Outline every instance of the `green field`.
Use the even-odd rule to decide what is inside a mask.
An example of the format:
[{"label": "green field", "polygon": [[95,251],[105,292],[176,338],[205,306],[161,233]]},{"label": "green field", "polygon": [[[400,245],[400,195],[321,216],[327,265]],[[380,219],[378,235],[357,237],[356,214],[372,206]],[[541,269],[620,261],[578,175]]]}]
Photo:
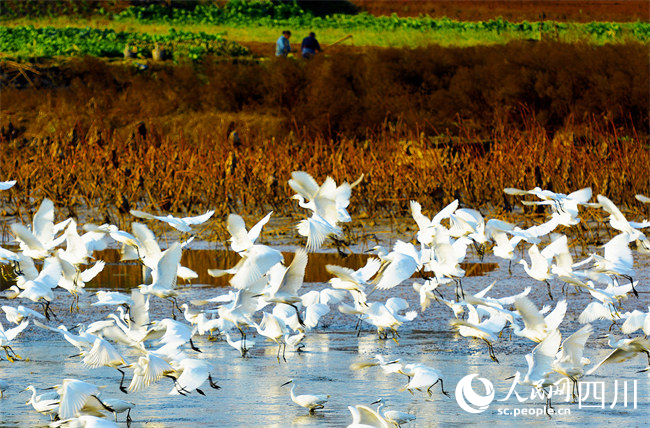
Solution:
[{"label": "green field", "polygon": [[348,35],[354,36],[344,43],[349,46],[364,47],[368,46],[414,48],[436,44],[442,46],[470,46],[492,44],[504,44],[514,40],[550,40],[568,43],[583,42],[594,44],[637,42],[647,43],[650,39],[650,23],[637,21],[632,23],[602,22],[578,23],[546,21],[538,22],[508,22],[500,18],[481,22],[462,22],[445,18],[435,19],[428,16],[412,17],[385,16],[377,17],[364,13],[351,15],[337,14],[323,17],[315,16],[292,3],[274,5],[268,2],[246,2],[234,1],[221,7],[200,5],[190,9],[169,8],[162,5],[130,6],[115,14],[100,8],[78,15],[59,15],[51,9],[20,9],[19,5],[4,11],[0,29],[0,52],[9,58],[27,59],[87,55],[106,57],[120,57],[126,43],[140,47],[141,57],[146,57],[156,42],[174,51],[174,59],[187,58],[197,60],[207,53],[222,56],[249,56],[251,51],[227,40],[244,44],[256,42],[272,46],[282,29],[290,29],[296,34],[294,44],[310,31],[316,31],[324,47]]}]

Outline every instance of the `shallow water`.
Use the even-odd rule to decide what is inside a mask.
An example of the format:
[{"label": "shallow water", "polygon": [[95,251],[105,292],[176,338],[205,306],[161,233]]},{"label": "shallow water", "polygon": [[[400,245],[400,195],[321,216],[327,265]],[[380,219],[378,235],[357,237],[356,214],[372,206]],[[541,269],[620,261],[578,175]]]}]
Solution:
[{"label": "shallow water", "polygon": [[[96,259],[106,261],[105,268],[85,287],[90,290],[102,289],[121,290],[128,290],[139,285],[142,281],[141,264],[131,261],[125,262],[120,260],[120,252],[114,248],[95,252]],[[184,250],[181,264],[193,270],[198,274],[198,278],[190,282],[203,286],[210,286],[223,287],[228,286],[229,275],[217,278],[211,276],[207,273],[207,269],[226,269],[232,267],[241,259],[234,251],[207,249]],[[325,265],[334,264],[355,269],[362,267],[371,255],[354,253],[342,257],[335,253],[313,253],[309,255],[309,260],[305,274],[305,281],[311,283],[326,282],[333,276],[326,271]],[[466,271],[466,276],[479,276],[498,268],[498,263],[462,263],[461,267]],[[287,264],[293,257],[293,253],[282,252]],[[0,290],[9,287],[7,283],[0,278]]]},{"label": "shallow water", "polygon": [[[202,388],[206,395],[168,396],[173,384],[165,379],[138,393],[124,395],[118,389],[120,374],[114,369],[86,369],[77,358],[67,358],[77,350],[54,333],[31,326],[11,345],[16,352],[31,361],[0,361],[0,378],[8,380],[11,386],[0,403],[0,427],[47,425],[49,419],[24,404],[30,393],[20,391],[30,384],[42,389],[59,383],[66,378],[75,378],[104,386],[102,395],[134,401],[133,427],[186,427],[200,425],[214,427],[240,427],[295,426],[324,427],[345,426],[352,421],[347,405],[368,404],[380,397],[392,408],[416,414],[418,420],[406,426],[451,426],[473,424],[526,425],[530,424],[595,425],[611,424],[636,426],[644,423],[650,411],[650,387],[647,376],[635,372],[648,366],[647,358],[642,355],[618,365],[603,366],[585,381],[605,382],[605,408],[583,408],[554,397],[555,411],[570,411],[569,415],[511,416],[499,414],[499,410],[544,408],[541,399],[519,403],[514,395],[504,402],[495,401],[506,396],[513,382],[506,377],[528,370],[524,356],[532,350],[534,343],[506,332],[494,348],[500,364],[490,361],[483,343],[461,337],[449,331],[448,321],[453,315],[448,308],[434,303],[415,320],[401,327],[399,342],[378,339],[376,333],[365,327],[358,338],[354,331],[355,319],[332,310],[305,339],[305,353],[287,352],[287,362],[278,363],[276,356],[277,347],[251,332],[248,339],[256,341],[249,358],[243,358],[225,342],[213,342],[201,337],[195,341],[202,354],[187,350],[192,357],[208,359],[214,366],[213,377],[222,389],[214,390],[206,385]],[[431,399],[424,392],[399,391],[407,382],[403,375],[386,375],[376,366],[357,371],[350,370],[350,364],[371,359],[377,353],[407,363],[422,362],[443,372],[444,387],[451,397],[442,396],[439,385],[433,386]],[[539,307],[550,302],[544,285],[528,278],[521,266],[513,266],[513,274],[509,276],[507,263],[497,269],[463,281],[465,292],[477,292],[494,281],[498,282],[488,295],[496,297],[513,294],[530,285],[534,287],[530,297]],[[479,415],[462,411],[453,395],[460,378],[474,373],[491,381],[496,391],[495,400]],[[81,313],[68,313],[69,295],[58,291],[53,307],[62,323],[69,325],[101,319],[110,312],[108,308],[91,307],[92,292],[81,296]],[[291,378],[296,379],[296,393],[327,394],[331,396],[325,408],[312,416],[291,401],[288,386],[279,386]],[[631,296],[624,304],[626,310],[638,309],[647,310],[649,261],[647,257],[635,255],[641,292],[639,300]],[[568,289],[569,309],[561,328],[564,337],[578,329],[577,317],[591,297]],[[596,332],[589,341],[584,355],[596,363],[610,352],[605,341],[596,337],[607,332],[609,322],[594,322]],[[226,290],[196,285],[180,289],[179,302],[222,294]],[[411,285],[412,281],[372,296],[378,300],[398,295],[407,299],[413,308],[420,309]],[[155,299],[151,311],[153,320],[169,316],[169,303]],[[628,381],[628,407],[622,407],[623,381]],[[637,379],[637,409],[632,408],[632,384]],[[324,287],[322,283],[305,283],[303,292]],[[138,356],[123,347],[118,347],[131,362]],[[530,387],[518,386],[515,390],[521,395],[530,396]],[[611,408],[616,380],[618,384],[618,404]],[[472,385],[477,394],[485,394],[476,378]],[[560,285],[554,283],[553,292],[557,301],[561,296]],[[442,291],[448,297],[453,296],[453,288]]]}]

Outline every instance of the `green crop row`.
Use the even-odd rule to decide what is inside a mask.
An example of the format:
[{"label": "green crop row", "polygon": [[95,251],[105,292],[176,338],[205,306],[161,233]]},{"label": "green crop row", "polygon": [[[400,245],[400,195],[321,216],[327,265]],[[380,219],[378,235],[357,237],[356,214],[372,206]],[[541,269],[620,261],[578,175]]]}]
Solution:
[{"label": "green crop row", "polygon": [[646,22],[625,23],[595,22],[584,24],[569,24],[550,21],[536,22],[509,22],[501,19],[479,22],[462,22],[445,18],[435,19],[428,16],[411,17],[385,16],[378,17],[365,13],[353,14],[335,14],[330,16],[320,17],[303,10],[294,2],[271,3],[234,0],[221,7],[214,5],[198,5],[191,9],[172,8],[157,4],[146,6],[132,6],[119,13],[109,16],[115,20],[135,20],[139,22],[159,22],[180,25],[204,24],[255,27],[276,27],[326,29],[390,31],[407,30],[467,32],[510,33],[522,33],[523,38],[541,31],[562,33],[570,30],[599,39],[613,39],[625,33],[642,41],[650,41],[650,23]]},{"label": "green crop row", "polygon": [[195,33],[186,31],[178,31],[172,28],[167,34],[152,34],[133,32],[117,32],[111,29],[82,28],[70,27],[64,28],[24,26],[12,27],[0,26],[0,52],[21,57],[34,57],[75,56],[88,55],[100,57],[122,57],[127,43],[142,54],[147,53],[158,43],[162,48],[169,48],[175,59],[186,57],[193,60],[199,59],[206,54],[229,57],[246,55],[250,53],[248,49],[237,43],[224,39],[221,34],[209,34],[202,32]]},{"label": "green crop row", "polygon": [[386,16],[374,16],[367,13],[351,14],[334,14],[321,17],[302,9],[295,1],[254,1],[232,0],[223,4],[207,3],[172,2],[168,4],[154,3],[146,6],[130,5],[125,2],[68,2],[60,1],[44,2],[3,0],[4,7],[0,19],[5,22],[17,18],[34,18],[63,14],[85,16],[100,16],[115,22],[153,23],[180,26],[202,25],[258,28],[262,27],[323,30],[334,29],[350,32],[358,31],[391,32],[408,30],[415,31],[429,31],[453,33],[465,38],[468,33],[484,35],[487,40],[506,33],[516,38],[535,38],[541,32],[549,33],[574,39],[586,38],[597,42],[610,41],[622,38],[630,38],[645,42],[650,41],[650,22],[621,23],[609,22],[593,22],[585,24],[546,21],[538,22],[511,22],[501,19],[479,22],[463,22],[445,18],[435,19],[429,16],[410,17]]}]

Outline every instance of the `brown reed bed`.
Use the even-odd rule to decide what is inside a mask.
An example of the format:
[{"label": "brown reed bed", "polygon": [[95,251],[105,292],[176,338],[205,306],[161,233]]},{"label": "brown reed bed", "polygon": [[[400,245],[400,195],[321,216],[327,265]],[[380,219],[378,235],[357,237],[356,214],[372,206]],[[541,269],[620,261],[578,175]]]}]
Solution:
[{"label": "brown reed bed", "polygon": [[[364,180],[354,190],[350,210],[354,216],[368,223],[380,217],[397,218],[408,214],[408,200],[416,199],[432,212],[457,198],[463,206],[477,208],[487,215],[523,219],[517,200],[504,194],[503,187],[532,188],[536,186],[564,193],[588,186],[620,203],[643,212],[634,199],[636,193],[650,194],[650,184],[647,173],[650,158],[647,143],[638,138],[620,137],[608,123],[594,119],[588,135],[579,136],[569,127],[550,139],[542,126],[532,122],[526,130],[508,129],[494,131],[490,141],[478,144],[468,136],[446,144],[400,129],[378,133],[368,140],[314,138],[290,136],[277,140],[250,141],[237,145],[226,138],[206,138],[191,144],[182,136],[161,135],[154,126],[123,138],[104,129],[56,135],[49,139],[34,139],[26,143],[16,140],[4,144],[4,155],[0,163],[5,178],[17,179],[18,183],[13,189],[2,194],[5,214],[21,216],[34,210],[43,196],[52,199],[62,215],[71,215],[99,222],[107,221],[124,226],[133,219],[126,213],[133,208],[156,212],[195,214],[210,209],[216,209],[215,222],[222,222],[230,212],[259,215],[272,209],[279,216],[302,215],[290,199],[292,192],[287,183],[293,170],[306,170],[320,181],[329,174],[337,181],[352,181],[364,173]],[[226,231],[221,227],[206,228],[206,239],[224,240]],[[599,210],[585,210],[585,221],[603,221]],[[586,235],[585,240],[595,242],[600,238]]]},{"label": "brown reed bed", "polygon": [[[465,206],[480,209],[485,215],[511,218],[530,223],[533,215],[541,221],[544,214],[518,204],[516,198],[503,194],[503,187],[542,188],[565,193],[587,186],[623,205],[626,213],[636,218],[649,213],[633,196],[637,193],[650,194],[647,95],[647,51],[640,45],[592,47],[542,43],[533,47],[536,57],[519,44],[493,48],[410,50],[374,49],[363,55],[342,54],[310,61],[218,62],[172,66],[154,64],[144,73],[123,62],[109,63],[89,58],[56,65],[32,65],[39,74],[24,68],[27,79],[2,80],[2,94],[0,179],[15,179],[19,184],[0,195],[5,213],[27,222],[43,197],[52,198],[61,216],[73,215],[85,222],[110,222],[128,228],[130,209],[191,215],[215,208],[215,220],[202,231],[202,239],[220,241],[228,238],[222,223],[230,212],[256,216],[274,209],[276,216],[303,217],[286,182],[294,170],[306,170],[321,182],[328,174],[338,182],[365,177],[354,191],[349,211],[360,221],[351,228],[360,240],[370,235],[369,229],[377,218],[395,219],[408,214],[408,200],[417,199],[430,214],[456,198]],[[586,228],[573,229],[585,245],[601,240]],[[601,211],[590,209],[583,216],[587,222],[603,222]],[[278,237],[296,233],[277,229]],[[230,138],[235,129],[241,141]],[[6,77],[12,71],[2,64]]]}]

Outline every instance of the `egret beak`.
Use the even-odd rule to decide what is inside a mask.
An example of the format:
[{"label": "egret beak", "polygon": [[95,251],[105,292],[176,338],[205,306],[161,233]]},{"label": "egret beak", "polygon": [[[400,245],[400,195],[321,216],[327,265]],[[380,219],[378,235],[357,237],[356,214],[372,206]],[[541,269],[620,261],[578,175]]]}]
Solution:
[{"label": "egret beak", "polygon": [[515,378],[517,376],[515,375],[508,377],[503,380],[510,380]]},{"label": "egret beak", "polygon": [[290,383],[292,383],[292,380],[290,380],[281,385],[281,387],[282,387]]},{"label": "egret beak", "polygon": [[383,400],[381,398],[377,400],[369,404],[371,405],[379,403]]}]

